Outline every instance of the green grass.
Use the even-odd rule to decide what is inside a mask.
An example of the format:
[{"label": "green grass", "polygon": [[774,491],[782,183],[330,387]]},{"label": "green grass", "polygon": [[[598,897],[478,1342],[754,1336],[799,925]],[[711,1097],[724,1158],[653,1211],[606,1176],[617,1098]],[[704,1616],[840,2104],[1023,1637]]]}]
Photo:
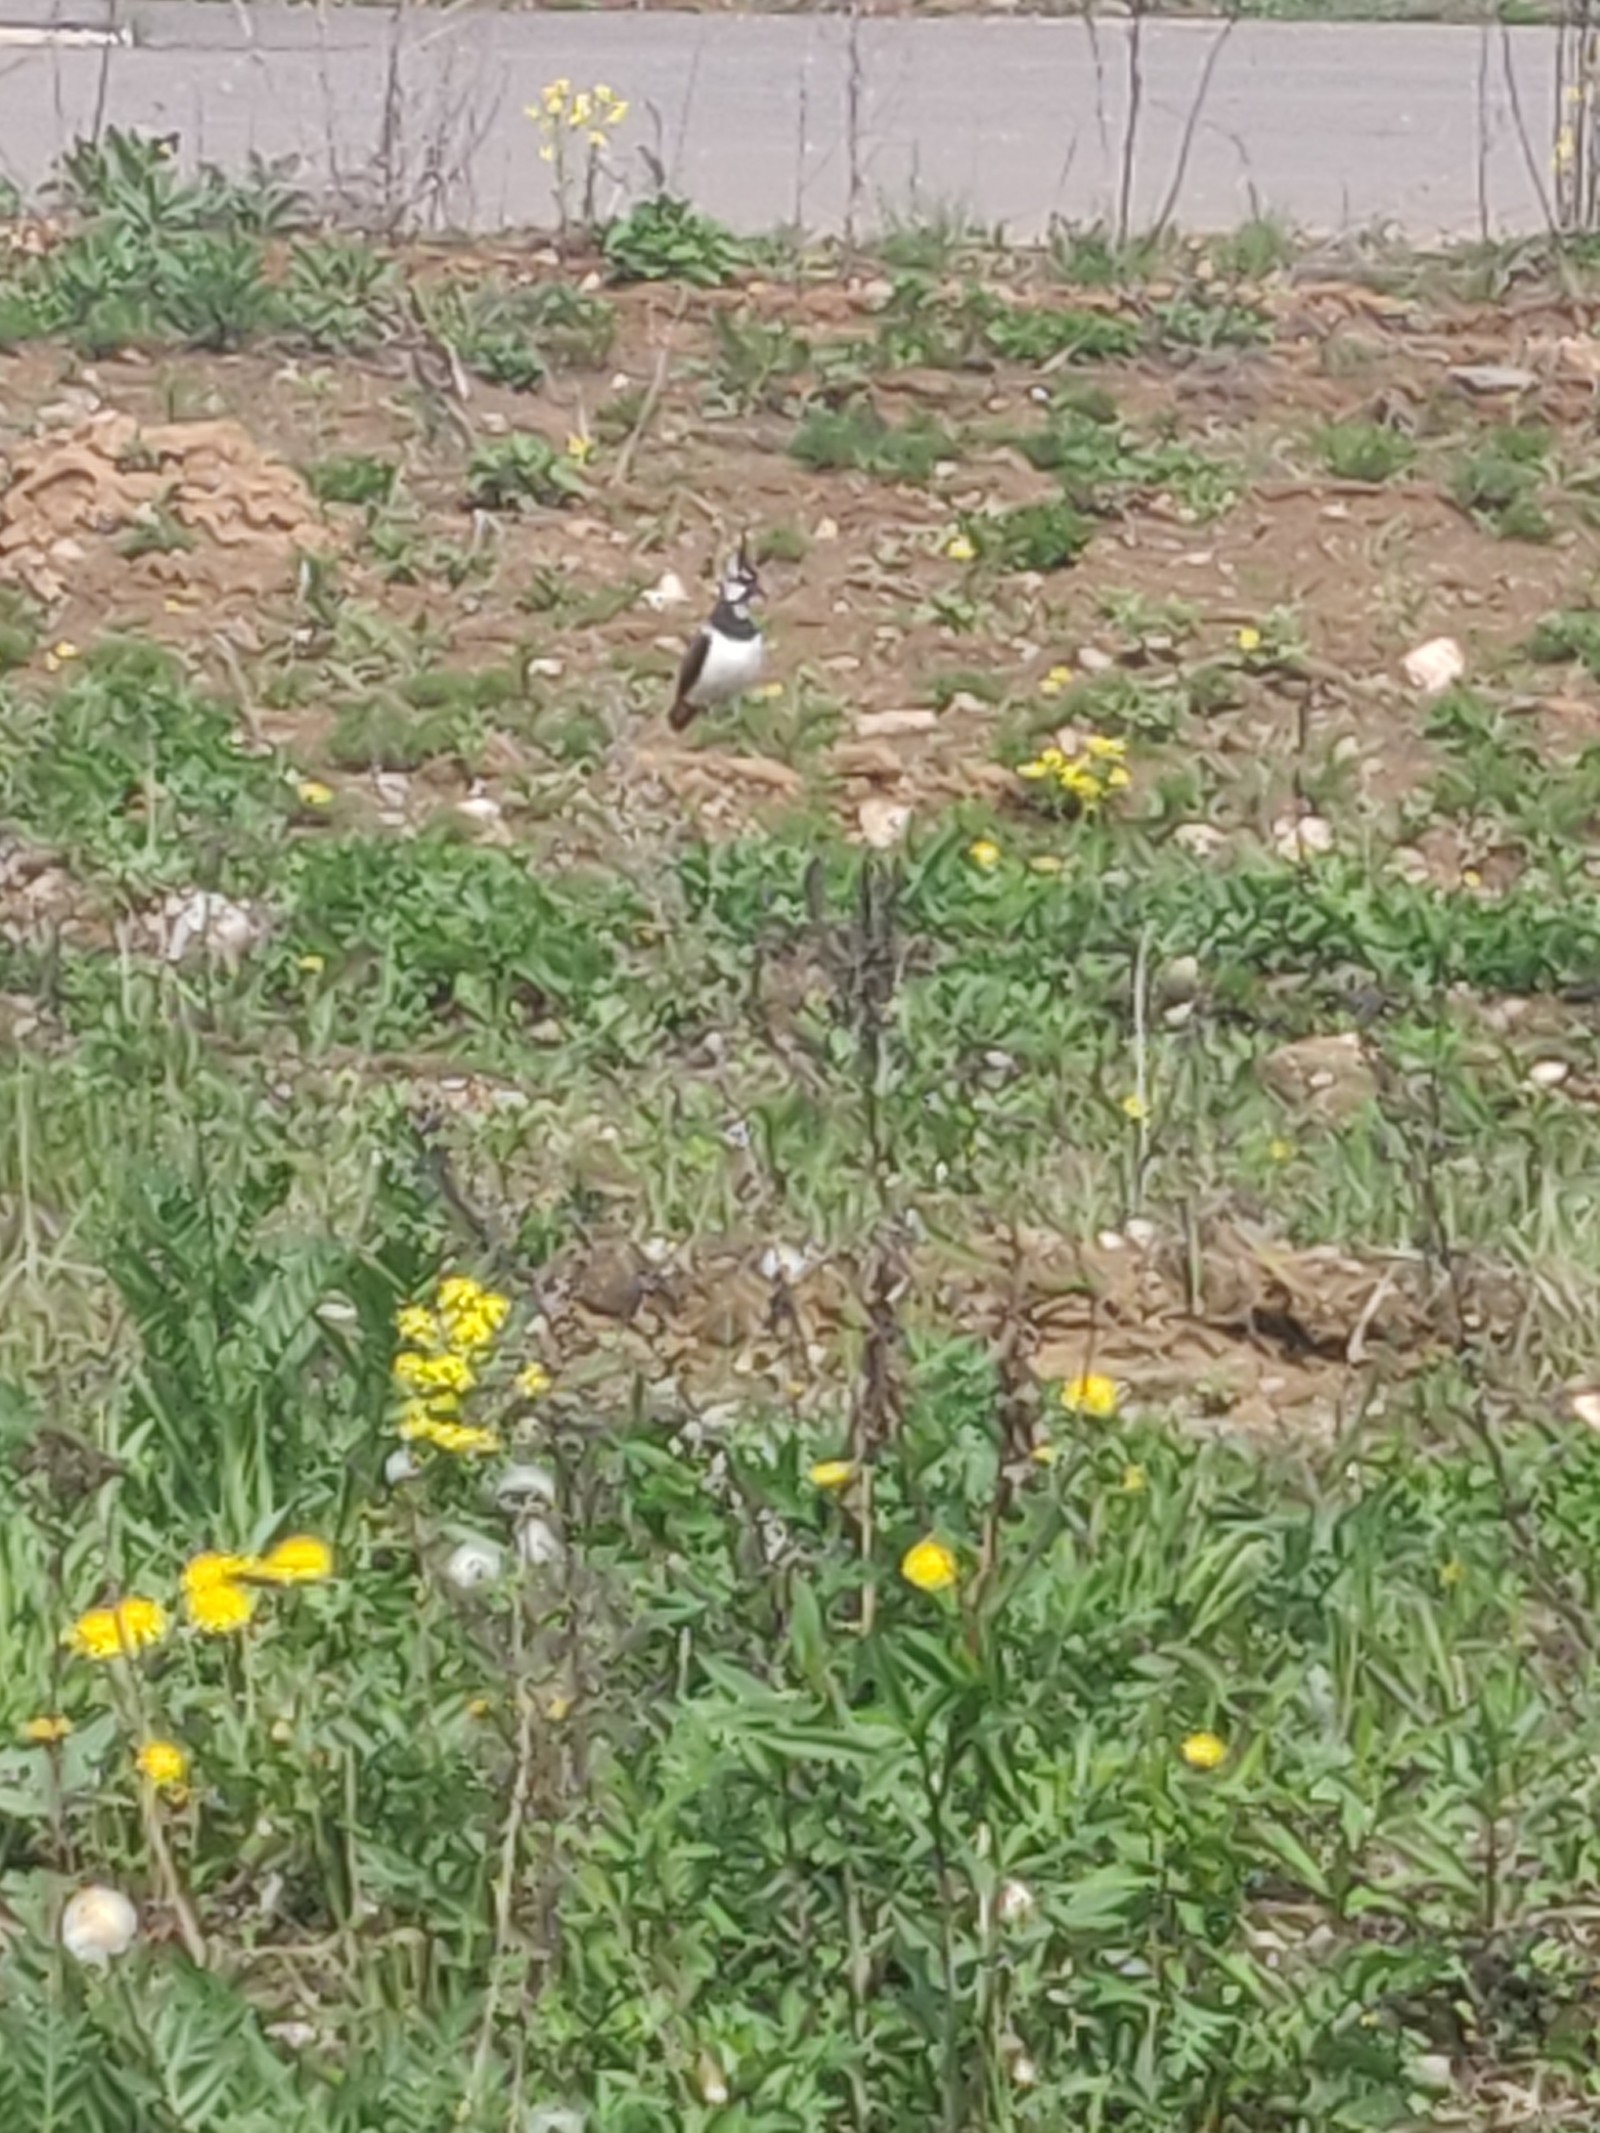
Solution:
[{"label": "green grass", "polygon": [[[0,2125],[47,2133],[833,2133],[836,2127],[1296,2133],[1592,2119],[1600,1442],[1569,1405],[1600,1353],[1600,1233],[1592,1184],[1600,764],[1521,693],[1541,663],[1577,692],[1600,656],[1580,577],[1551,578],[1550,612],[1520,647],[1473,642],[1474,682],[1407,716],[1403,782],[1350,762],[1319,643],[1328,603],[1240,571],[1237,611],[1176,565],[1172,521],[1226,521],[1254,466],[1239,435],[1124,416],[1145,366],[1266,343],[1265,313],[1165,250],[1061,239],[1062,275],[1126,291],[1115,311],[1033,299],[954,218],[890,237],[896,280],[866,328],[827,344],[741,297],[719,298],[659,427],[636,396],[590,413],[603,447],[640,433],[626,497],[557,448],[584,403],[566,388],[470,459],[472,504],[583,513],[502,526],[468,546],[462,476],[322,430],[303,460],[352,544],[262,605],[244,679],[125,634],[36,657],[60,624],[0,602],[0,1650]],[[771,577],[781,681],[664,754],[647,705],[669,650],[637,603],[679,547],[691,423],[795,411],[789,505],[749,531]],[[147,210],[210,277],[180,332],[220,346],[247,330],[248,257],[270,252],[298,347],[362,348],[403,293],[380,254],[292,233],[278,192],[190,195],[112,138],[75,166],[69,280]],[[479,375],[520,393],[606,352],[621,314],[593,290],[446,275],[436,257],[419,301]],[[1491,426],[1409,447],[1364,417],[1313,434],[1341,479],[1437,481],[1491,535],[1554,517],[1560,435]],[[456,1407],[414,1405],[445,1276],[505,1298]],[[1012,773],[1063,730],[1124,740],[1129,786],[1076,813]],[[719,280],[752,257],[658,202],[613,264]],[[93,1881],[138,1901],[140,1938],[101,1971],[62,1946],[62,1906]],[[833,767],[877,658],[941,721]],[[97,1663],[62,1640],[83,1612],[132,1593],[172,1615],[147,1652]],[[899,363],[977,373],[959,419],[890,422],[869,399]],[[878,635],[867,661],[787,625],[782,588],[809,570]],[[853,489],[848,556],[814,505],[812,471],[925,482],[961,442],[955,498]],[[250,1620],[207,1635],[184,1597],[186,1565],[233,1555]],[[199,893],[238,905],[248,937],[223,953],[171,930]],[[1265,222],[1207,254],[1224,278],[1276,273],[1286,240]],[[904,844],[869,854],[862,798],[913,793]],[[272,1550],[299,1535],[328,1544],[332,1575],[271,1584]],[[1302,801],[1327,816],[1332,850],[1291,863],[1278,824]],[[1346,1075],[1294,1090],[1285,1063],[1305,1040],[1338,1046]],[[83,297],[62,335],[108,335],[132,283]],[[188,1756],[181,1794],[145,1782],[134,1758],[152,1740]]]}]

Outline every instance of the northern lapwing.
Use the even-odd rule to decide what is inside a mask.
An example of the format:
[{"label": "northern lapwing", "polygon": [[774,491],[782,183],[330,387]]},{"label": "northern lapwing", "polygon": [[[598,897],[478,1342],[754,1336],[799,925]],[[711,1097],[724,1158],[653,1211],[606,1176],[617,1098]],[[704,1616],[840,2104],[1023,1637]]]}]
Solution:
[{"label": "northern lapwing", "polygon": [[765,647],[761,633],[751,614],[750,603],[761,596],[761,588],[743,536],[736,555],[723,576],[710,617],[690,642],[679,671],[668,721],[674,730],[683,731],[700,711],[730,701],[755,685],[765,666]]}]

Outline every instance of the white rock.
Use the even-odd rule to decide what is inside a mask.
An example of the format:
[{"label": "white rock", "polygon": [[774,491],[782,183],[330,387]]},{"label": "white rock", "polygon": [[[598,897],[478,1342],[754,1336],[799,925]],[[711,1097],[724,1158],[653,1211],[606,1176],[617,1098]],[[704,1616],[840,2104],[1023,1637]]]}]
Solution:
[{"label": "white rock", "polygon": [[562,659],[552,656],[542,656],[530,660],[527,665],[527,673],[541,678],[558,679],[565,673],[565,663]]},{"label": "white rock", "polygon": [[1534,1062],[1527,1071],[1526,1081],[1535,1088],[1543,1090],[1552,1090],[1559,1087],[1567,1081],[1572,1071],[1569,1062],[1560,1059],[1548,1058]]},{"label": "white rock", "polygon": [[1600,1432],[1600,1389],[1586,1389],[1571,1395],[1570,1405],[1574,1416],[1588,1428]]},{"label": "white rock", "polygon": [[455,812],[473,824],[487,827],[500,823],[503,812],[500,803],[487,793],[470,794],[458,803]]},{"label": "white rock", "polygon": [[265,935],[265,919],[258,909],[233,902],[219,893],[205,890],[192,890],[171,894],[162,904],[162,952],[169,963],[178,964],[195,952],[211,956],[225,965],[234,965]]},{"label": "white rock", "polygon": [[1173,841],[1181,849],[1196,857],[1203,858],[1214,856],[1225,847],[1227,840],[1223,832],[1210,824],[1196,821],[1181,824],[1173,831]]},{"label": "white rock", "polygon": [[1086,644],[1078,650],[1075,663],[1082,673],[1099,674],[1110,671],[1115,665],[1115,659],[1099,647]]},{"label": "white rock", "polygon": [[810,1255],[802,1249],[786,1243],[780,1243],[767,1246],[759,1259],[759,1269],[765,1279],[773,1282],[780,1278],[790,1283],[802,1279],[810,1269],[812,1263]]},{"label": "white rock", "polygon": [[77,1891],[64,1908],[60,1928],[62,1943],[69,1954],[82,1963],[103,1967],[127,1952],[138,1935],[138,1914],[132,1902],[117,1889],[93,1883]]},{"label": "white rock", "polygon": [[813,529],[812,538],[818,542],[830,542],[839,539],[839,528],[837,522],[831,517],[825,516],[818,520]]},{"label": "white rock", "polygon": [[496,1543],[482,1539],[470,1539],[459,1543],[444,1563],[444,1577],[461,1592],[471,1592],[497,1580],[503,1573],[505,1565],[505,1551]]},{"label": "white rock", "polygon": [[1402,669],[1408,682],[1426,696],[1435,696],[1443,693],[1461,679],[1465,672],[1465,659],[1461,647],[1453,638],[1439,637],[1419,645],[1406,655],[1402,662]]},{"label": "white rock", "polygon": [[688,593],[680,577],[674,571],[666,570],[656,583],[641,594],[639,603],[656,613],[687,604]]},{"label": "white rock", "polygon": [[857,719],[856,734],[863,739],[895,737],[934,731],[938,723],[937,714],[930,710],[907,708],[865,713]]},{"label": "white rock", "polygon": [[402,1443],[387,1454],[384,1464],[384,1479],[389,1488],[397,1487],[418,1477],[424,1469],[410,1444]]},{"label": "white rock", "polygon": [[1310,814],[1302,816],[1282,816],[1273,823],[1271,835],[1273,846],[1279,857],[1290,861],[1299,862],[1325,856],[1334,850],[1335,838],[1331,824],[1320,816]]},{"label": "white rock", "polygon": [[870,797],[859,804],[858,822],[863,841],[874,850],[888,850],[904,839],[912,817],[912,809],[907,805],[879,797]]}]

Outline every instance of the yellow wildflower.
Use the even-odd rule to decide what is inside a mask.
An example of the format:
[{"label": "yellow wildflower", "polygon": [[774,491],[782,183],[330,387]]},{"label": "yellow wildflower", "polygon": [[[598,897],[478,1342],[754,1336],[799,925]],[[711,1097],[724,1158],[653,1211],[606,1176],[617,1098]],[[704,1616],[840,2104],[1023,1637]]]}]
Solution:
[{"label": "yellow wildflower", "polygon": [[607,142],[607,135],[603,130],[595,129],[589,132],[587,136],[588,145],[592,148],[597,149],[605,147]]},{"label": "yellow wildflower", "polygon": [[1215,1771],[1226,1759],[1228,1752],[1226,1743],[1216,1733],[1202,1730],[1188,1734],[1180,1745],[1180,1753],[1184,1762],[1192,1769],[1203,1772]]},{"label": "yellow wildflower", "polygon": [[586,464],[592,457],[596,448],[592,438],[580,432],[574,432],[567,437],[565,449],[566,456],[580,466]]},{"label": "yellow wildflower", "polygon": [[939,1539],[929,1536],[912,1545],[903,1556],[900,1567],[902,1577],[919,1591],[933,1593],[945,1591],[957,1584],[959,1573],[957,1560],[952,1550]]},{"label": "yellow wildflower", "polygon": [[[458,1351],[473,1352],[491,1345],[510,1313],[510,1302],[506,1296],[489,1290],[469,1276],[452,1276],[439,1283],[438,1308],[450,1346]],[[469,1391],[470,1383],[452,1385],[441,1379],[438,1383],[443,1390]]]},{"label": "yellow wildflower", "polygon": [[279,1541],[264,1557],[253,1560],[248,1573],[251,1578],[273,1584],[284,1585],[324,1581],[333,1575],[334,1554],[328,1543],[315,1535],[296,1534]]},{"label": "yellow wildflower", "polygon": [[824,1491],[838,1491],[846,1487],[855,1475],[856,1465],[853,1460],[836,1458],[815,1463],[809,1468],[808,1478],[812,1486]]},{"label": "yellow wildflower", "polygon": [[627,117],[630,107],[629,100],[612,97],[610,102],[609,123],[613,128],[620,125]]},{"label": "yellow wildflower", "polygon": [[1122,1492],[1130,1495],[1143,1493],[1149,1484],[1146,1469],[1139,1463],[1131,1463],[1125,1466],[1120,1485]]},{"label": "yellow wildflower", "polygon": [[946,540],[944,553],[950,560],[965,563],[973,561],[976,553],[973,543],[967,535],[958,533]]},{"label": "yellow wildflower", "polygon": [[428,1444],[439,1450],[458,1456],[491,1455],[501,1448],[501,1438],[494,1432],[485,1428],[451,1421],[430,1413],[416,1403],[410,1403],[403,1414],[398,1433],[407,1441]]},{"label": "yellow wildflower", "polygon": [[1441,1565],[1438,1573],[1439,1583],[1447,1590],[1457,1587],[1464,1581],[1466,1574],[1466,1567],[1460,1559],[1454,1557]]},{"label": "yellow wildflower", "polygon": [[998,866],[1002,855],[998,844],[988,839],[979,839],[969,846],[967,856],[971,864],[984,871],[991,871]]},{"label": "yellow wildflower", "polygon": [[52,1746],[63,1742],[73,1731],[73,1722],[63,1714],[47,1714],[33,1717],[23,1722],[19,1729],[20,1737],[29,1744]]},{"label": "yellow wildflower", "polygon": [[1126,741],[1119,737],[1095,734],[1088,738],[1086,746],[1088,755],[1093,758],[1111,761],[1120,761],[1125,757],[1127,749]]},{"label": "yellow wildflower", "polygon": [[297,957],[296,967],[302,972],[312,976],[319,975],[326,969],[326,958],[320,954],[308,953]]},{"label": "yellow wildflower", "polygon": [[438,1348],[443,1341],[439,1321],[431,1310],[421,1305],[407,1305],[396,1312],[394,1321],[398,1337],[410,1347],[431,1350]]},{"label": "yellow wildflower", "polygon": [[189,1622],[202,1634],[218,1636],[231,1634],[247,1626],[255,1611],[256,1597],[246,1586],[225,1578],[198,1585],[185,1586],[185,1605]]},{"label": "yellow wildflower", "polygon": [[315,809],[323,809],[331,806],[335,796],[331,787],[319,780],[308,778],[299,781],[296,788],[297,798],[302,806]]},{"label": "yellow wildflower", "polygon": [[781,681],[773,680],[759,686],[749,693],[757,701],[775,701],[781,698],[784,692],[784,686]]},{"label": "yellow wildflower", "polygon": [[1064,664],[1058,664],[1051,667],[1039,684],[1039,693],[1048,697],[1059,695],[1071,683],[1073,676],[1071,668]]},{"label": "yellow wildflower", "polygon": [[62,665],[78,659],[81,655],[79,647],[69,641],[62,640],[45,653],[44,661],[47,671],[54,672]]},{"label": "yellow wildflower", "polygon": [[189,1772],[189,1757],[181,1745],[169,1740],[158,1739],[147,1742],[138,1752],[135,1759],[137,1770],[156,1788],[167,1790],[181,1789]]},{"label": "yellow wildflower", "polygon": [[132,1595],[111,1605],[83,1613],[65,1634],[63,1641],[78,1655],[101,1661],[131,1655],[162,1640],[167,1633],[170,1619],[161,1603],[143,1596]]},{"label": "yellow wildflower", "polygon": [[1112,1418],[1118,1408],[1118,1392],[1115,1381],[1108,1376],[1092,1372],[1082,1374],[1062,1384],[1059,1396],[1061,1407],[1070,1414],[1101,1420]]},{"label": "yellow wildflower", "polygon": [[1236,640],[1238,648],[1243,653],[1250,654],[1260,650],[1263,642],[1262,632],[1256,627],[1247,625],[1238,630]]},{"label": "yellow wildflower", "polygon": [[470,1391],[476,1383],[476,1374],[464,1356],[455,1352],[431,1356],[412,1350],[403,1350],[396,1355],[392,1368],[394,1378],[406,1390],[420,1394],[446,1393],[455,1394]]},{"label": "yellow wildflower", "polygon": [[531,1361],[518,1372],[514,1381],[516,1391],[523,1397],[531,1400],[540,1398],[550,1390],[552,1381],[549,1374],[539,1362]]},{"label": "yellow wildflower", "polygon": [[579,92],[572,100],[567,113],[568,124],[575,130],[581,130],[590,124],[593,114],[593,99],[590,92]]},{"label": "yellow wildflower", "polygon": [[1274,1137],[1269,1143],[1267,1152],[1270,1160],[1278,1164],[1286,1163],[1293,1159],[1296,1151],[1293,1143],[1287,1139]]},{"label": "yellow wildflower", "polygon": [[1051,1466],[1058,1462],[1060,1455],[1059,1447],[1048,1439],[1035,1444],[1031,1447],[1030,1456],[1034,1463],[1044,1466]]},{"label": "yellow wildflower", "polygon": [[1123,1113],[1131,1122],[1138,1123],[1148,1118],[1150,1108],[1146,1098],[1135,1092],[1130,1092],[1121,1099],[1119,1107]]}]

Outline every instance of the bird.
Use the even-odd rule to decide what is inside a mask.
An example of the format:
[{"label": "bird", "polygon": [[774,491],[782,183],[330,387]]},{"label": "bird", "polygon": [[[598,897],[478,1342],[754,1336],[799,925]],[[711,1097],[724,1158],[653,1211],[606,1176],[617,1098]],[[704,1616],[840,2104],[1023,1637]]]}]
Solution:
[{"label": "bird", "polygon": [[762,590],[745,541],[741,536],[736,555],[725,571],[709,619],[697,630],[686,651],[677,678],[675,694],[668,716],[672,730],[683,731],[701,710],[729,701],[753,686],[759,679],[765,663],[765,644],[750,611],[750,601],[761,597]]}]

